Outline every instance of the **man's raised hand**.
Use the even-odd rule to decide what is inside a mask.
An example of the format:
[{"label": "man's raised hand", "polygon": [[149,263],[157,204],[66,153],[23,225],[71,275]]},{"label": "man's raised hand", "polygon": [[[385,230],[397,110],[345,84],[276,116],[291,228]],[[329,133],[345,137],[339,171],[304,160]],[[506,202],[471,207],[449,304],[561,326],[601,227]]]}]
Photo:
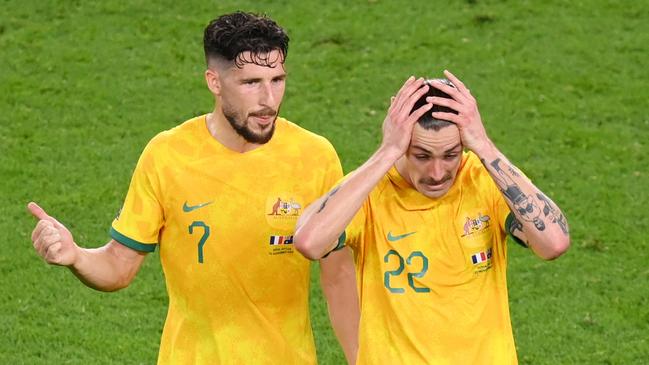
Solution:
[{"label": "man's raised hand", "polygon": [[444,74],[455,87],[450,86],[438,81],[433,81],[431,86],[449,95],[452,99],[437,97],[430,97],[426,100],[435,105],[445,106],[458,112],[458,114],[447,112],[435,112],[431,115],[438,120],[447,120],[456,124],[459,129],[463,145],[480,156],[483,149],[488,148],[491,144],[485,129],[478,109],[477,102],[463,82],[456,77],[449,71],[445,69]]},{"label": "man's raised hand", "polygon": [[69,230],[54,218],[50,216],[39,206],[35,202],[30,202],[27,206],[28,210],[38,221],[31,237],[34,248],[45,261],[50,264],[65,266],[71,266],[77,258],[79,248],[74,242],[73,238]]},{"label": "man's raised hand", "polygon": [[416,79],[412,76],[405,81],[396,96],[392,97],[389,109],[383,124],[383,136],[382,147],[395,152],[399,157],[404,154],[410,143],[413,127],[417,120],[433,106],[428,103],[414,111],[412,109],[416,102],[428,91],[429,87],[425,82],[423,78]]}]

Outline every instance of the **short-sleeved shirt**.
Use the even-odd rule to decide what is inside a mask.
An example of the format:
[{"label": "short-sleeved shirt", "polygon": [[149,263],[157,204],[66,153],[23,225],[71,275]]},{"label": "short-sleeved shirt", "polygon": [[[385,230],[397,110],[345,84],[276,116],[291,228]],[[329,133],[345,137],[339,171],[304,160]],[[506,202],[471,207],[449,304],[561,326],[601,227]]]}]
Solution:
[{"label": "short-sleeved shirt", "polygon": [[158,135],[150,141],[138,161],[122,210],[112,224],[110,234],[118,242],[139,251],[152,252],[158,245],[169,298],[169,307],[161,341],[158,364],[312,364],[317,362],[308,312],[309,262],[293,248],[293,234],[297,218],[308,204],[325,193],[342,175],[340,162],[331,144],[324,138],[307,131],[284,119],[278,117],[273,138],[267,143],[249,152],[239,153],[228,149],[211,136],[207,128],[205,116],[199,116]]},{"label": "short-sleeved shirt", "polygon": [[488,172],[473,153],[467,151],[463,156],[456,180],[446,195],[435,200],[418,193],[393,167],[372,191],[346,230],[347,243],[354,251],[361,310],[358,364],[428,364],[445,365],[468,364],[516,364],[517,360],[509,313],[506,274],[507,258],[505,225],[510,210]]}]

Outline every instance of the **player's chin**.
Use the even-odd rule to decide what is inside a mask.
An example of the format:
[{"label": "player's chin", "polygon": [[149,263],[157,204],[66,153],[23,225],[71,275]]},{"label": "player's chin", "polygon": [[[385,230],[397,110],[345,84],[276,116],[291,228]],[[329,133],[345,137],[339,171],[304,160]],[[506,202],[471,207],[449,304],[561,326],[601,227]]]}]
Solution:
[{"label": "player's chin", "polygon": [[443,196],[447,193],[449,189],[448,182],[438,185],[434,185],[420,184],[417,189],[419,192],[427,197],[435,199]]},{"label": "player's chin", "polygon": [[254,142],[258,143],[259,144],[264,144],[270,141],[274,133],[274,128],[270,127],[271,128],[263,128],[265,129],[258,130],[253,133],[254,137]]}]

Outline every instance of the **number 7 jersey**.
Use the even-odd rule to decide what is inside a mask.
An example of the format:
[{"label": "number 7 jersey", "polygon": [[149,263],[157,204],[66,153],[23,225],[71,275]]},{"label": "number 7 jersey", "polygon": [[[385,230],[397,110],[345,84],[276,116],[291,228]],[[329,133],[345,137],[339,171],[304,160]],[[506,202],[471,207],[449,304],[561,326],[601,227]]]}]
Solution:
[{"label": "number 7 jersey", "polygon": [[416,191],[393,167],[372,191],[346,230],[346,243],[354,252],[361,309],[358,364],[426,364],[445,365],[468,364],[516,364],[517,360],[509,314],[506,277],[506,241],[505,224],[510,211],[497,187],[476,156],[469,152],[464,154],[456,180],[447,194],[437,199],[430,199]]},{"label": "number 7 jersey", "polygon": [[121,212],[113,222],[110,233],[115,240],[136,250],[150,252],[158,245],[169,298],[169,306],[161,341],[158,364],[315,364],[316,358],[308,311],[308,297],[310,262],[293,249],[292,240],[295,224],[304,207],[327,191],[343,174],[335,150],[328,141],[281,118],[277,118],[274,136],[268,143],[246,153],[230,151],[210,135],[207,129],[205,116],[199,116],[158,135],[147,145],[138,162]]}]

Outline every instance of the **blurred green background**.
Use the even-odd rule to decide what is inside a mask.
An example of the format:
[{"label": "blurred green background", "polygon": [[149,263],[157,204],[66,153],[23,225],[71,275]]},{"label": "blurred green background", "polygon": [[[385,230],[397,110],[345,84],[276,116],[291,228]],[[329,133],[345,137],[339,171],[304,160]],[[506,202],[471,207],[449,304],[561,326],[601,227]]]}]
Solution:
[{"label": "blurred green background", "polygon": [[[649,226],[648,111],[649,2],[643,1],[359,1],[339,2],[299,1],[105,1],[101,2],[5,0],[0,5],[0,283],[0,364],[152,364],[156,359],[167,300],[158,254],[151,254],[131,287],[110,295],[85,288],[66,269],[46,266],[33,250],[29,238],[34,222],[24,208],[33,199],[70,228],[77,241],[91,248],[108,242],[107,230],[124,197],[136,161],[147,141],[159,132],[213,108],[213,100],[203,82],[202,28],[214,17],[237,9],[266,13],[288,30],[291,40],[287,64],[289,75],[282,116],[328,138],[337,148],[346,172],[361,164],[377,147],[387,103],[408,75],[439,77],[446,67],[464,80],[478,101],[488,133],[503,152],[561,206],[571,223],[572,249],[557,261],[546,263],[516,245],[510,245],[509,286],[512,317],[520,364],[646,364],[649,357]],[[312,275],[312,316],[320,364],[342,364],[345,359],[331,331],[316,276]]]}]

